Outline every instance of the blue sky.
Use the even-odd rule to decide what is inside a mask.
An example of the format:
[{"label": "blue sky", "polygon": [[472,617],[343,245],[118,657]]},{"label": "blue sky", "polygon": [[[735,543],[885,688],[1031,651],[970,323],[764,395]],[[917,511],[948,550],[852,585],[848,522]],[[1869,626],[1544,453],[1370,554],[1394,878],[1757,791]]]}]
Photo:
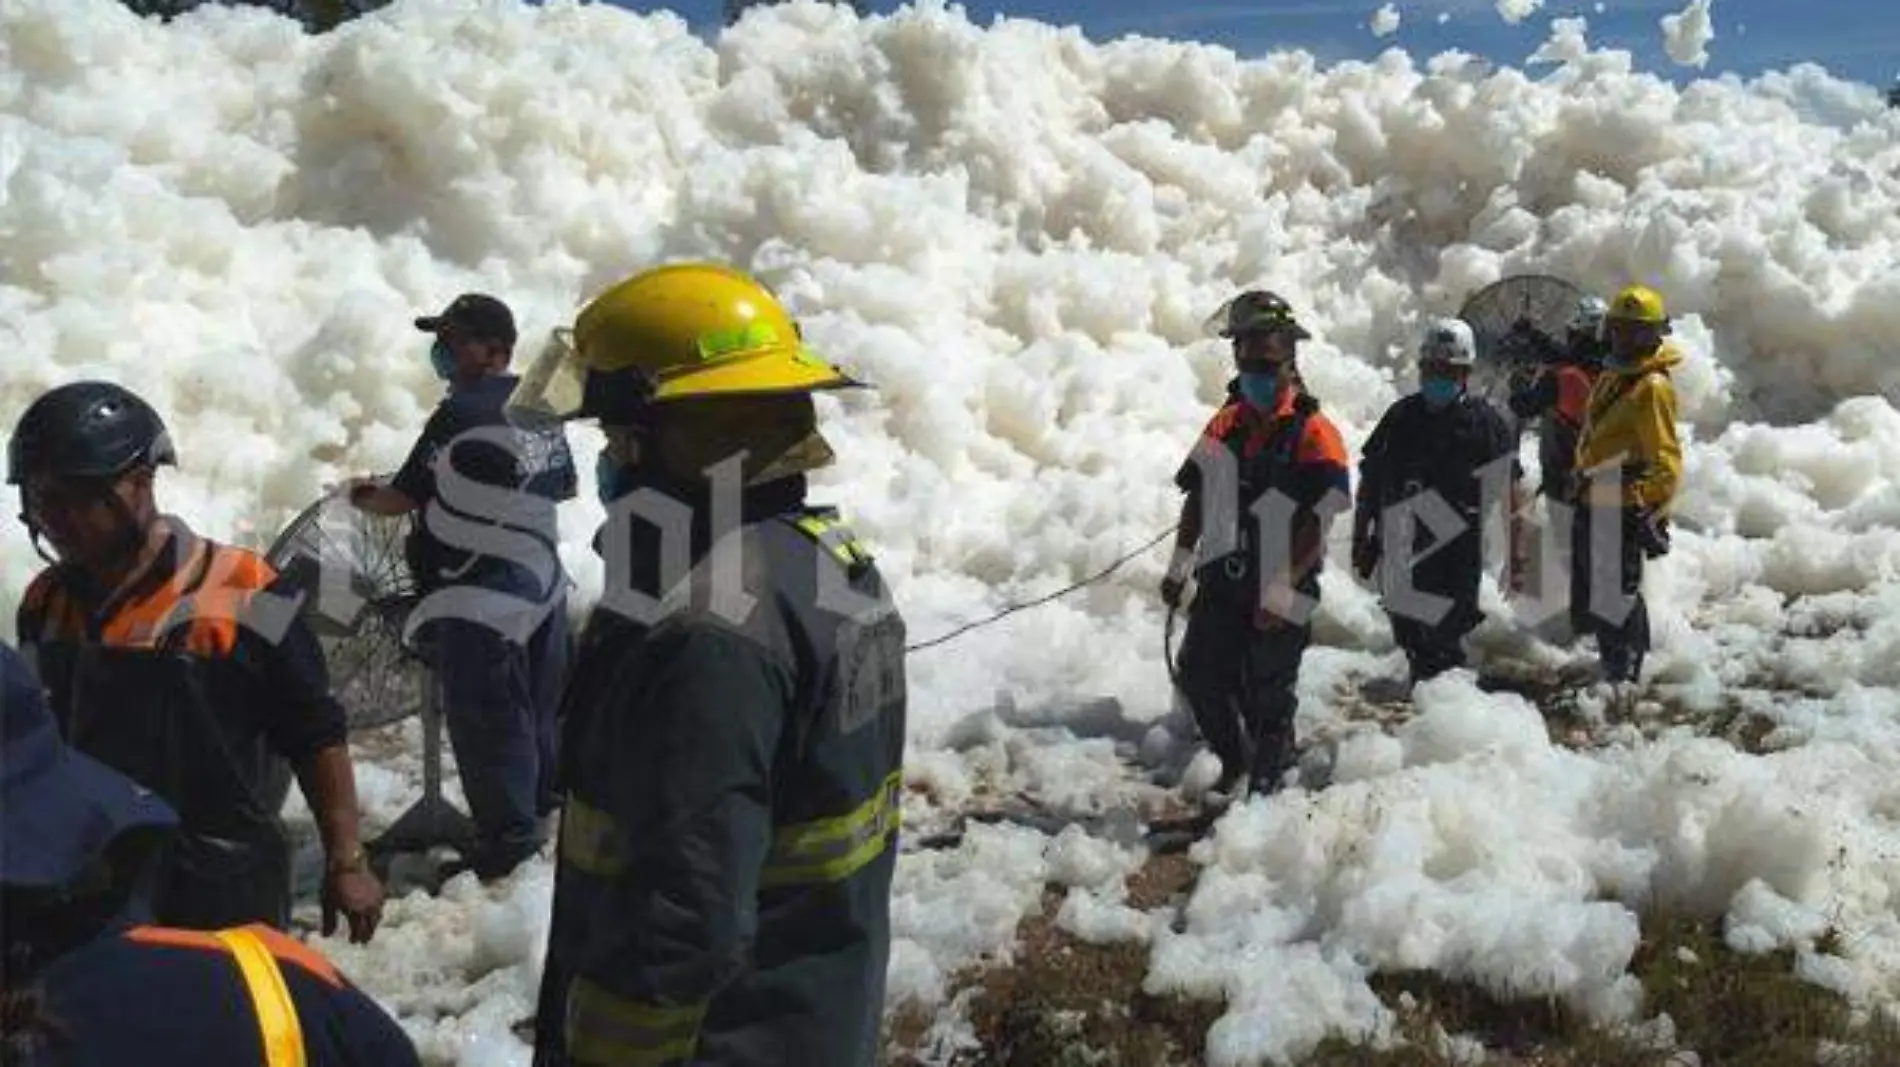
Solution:
[{"label": "blue sky", "polygon": [[[1709,45],[1710,63],[1700,70],[1674,66],[1663,52],[1659,18],[1686,5],[1686,0],[1604,0],[1605,13],[1596,14],[1594,0],[1549,0],[1541,10],[1513,27],[1498,16],[1494,0],[1394,0],[1403,19],[1397,34],[1375,39],[1368,28],[1372,13],[1385,0],[1188,0],[1173,4],[1141,0],[967,0],[963,5],[972,21],[983,24],[1000,14],[1080,27],[1098,41],[1133,33],[1218,42],[1248,56],[1279,47],[1303,47],[1327,61],[1371,57],[1395,45],[1422,57],[1453,48],[1480,54],[1500,64],[1519,65],[1545,39],[1551,17],[1587,17],[1591,44],[1631,50],[1639,67],[1679,80],[1728,72],[1748,76],[1810,60],[1840,76],[1886,87],[1900,74],[1900,3],[1893,0],[1714,0],[1711,10],[1716,36]],[[717,26],[721,0],[609,0],[635,10],[673,9],[699,30]],[[886,12],[900,6],[895,0],[869,0],[871,11]],[[1436,20],[1441,11],[1451,16],[1443,25]]]}]

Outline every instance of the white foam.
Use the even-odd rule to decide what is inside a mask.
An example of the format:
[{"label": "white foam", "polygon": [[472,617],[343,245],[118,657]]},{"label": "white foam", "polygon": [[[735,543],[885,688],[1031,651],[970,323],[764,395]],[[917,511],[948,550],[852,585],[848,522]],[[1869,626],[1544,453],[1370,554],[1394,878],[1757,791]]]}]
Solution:
[{"label": "white foam", "polygon": [[[409,319],[467,288],[496,291],[515,305],[530,350],[604,283],[663,258],[721,256],[753,269],[785,295],[818,346],[881,388],[821,402],[840,463],[817,480],[876,551],[918,639],[1095,573],[1175,521],[1172,475],[1229,378],[1228,352],[1199,323],[1240,286],[1276,287],[1314,330],[1301,369],[1353,449],[1412,379],[1407,353],[1417,323],[1508,272],[1552,270],[1600,293],[1642,279],[1666,293],[1685,361],[1676,375],[1687,453],[1675,552],[1651,567],[1657,694],[1711,716],[1743,709],[1774,722],[1774,757],[1740,756],[1719,742],[1618,732],[1591,755],[1551,747],[1531,709],[1451,677],[1421,695],[1418,718],[1391,734],[1348,719],[1356,679],[1397,665],[1376,598],[1337,567],[1326,575],[1298,723],[1339,784],[1234,810],[1209,843],[1184,930],[1126,906],[1127,824],[1165,786],[1205,789],[1217,772],[1173,707],[1161,660],[1160,547],[1085,592],[912,657],[911,840],[955,827],[957,812],[1023,805],[1103,840],[974,823],[958,846],[907,854],[898,867],[891,996],[941,1004],[963,966],[1004,959],[1049,882],[1067,888],[1057,921],[1080,937],[1151,939],[1151,989],[1228,993],[1211,1058],[1227,1064],[1390,1028],[1363,968],[1423,965],[1505,991],[1560,995],[1605,1018],[1637,1012],[1624,970],[1644,902],[1666,896],[1724,916],[1744,948],[1810,939],[1817,908],[1844,932],[1839,957],[1803,957],[1802,974],[1857,995],[1893,995],[1900,951],[1891,898],[1900,496],[1900,280],[1900,112],[1815,68],[1673,85],[1558,19],[1535,76],[1454,54],[1321,66],[1301,52],[1243,62],[1226,48],[1134,38],[1104,44],[1024,19],[982,28],[938,5],[859,21],[840,5],[798,4],[756,12],[709,46],[675,17],[597,5],[407,0],[320,38],[255,9],[202,8],[162,26],[107,0],[18,0],[0,8],[10,67],[0,81],[0,334],[8,345],[0,408],[16,414],[39,389],[82,375],[109,375],[143,392],[170,420],[182,465],[161,475],[162,502],[211,534],[260,545],[330,482],[397,464],[439,393]],[[395,900],[375,945],[324,944],[404,1021],[436,1062],[526,1062],[512,1025],[532,1009],[550,868],[537,860],[506,886]],[[410,746],[360,772],[373,830],[413,801],[420,776]],[[1484,654],[1544,670],[1569,658],[1524,631],[1493,596]],[[602,511],[589,499],[562,509],[563,552],[588,600],[602,580],[587,541]],[[1678,62],[1707,53],[1710,8],[1697,2],[1667,31]],[[0,591],[16,598],[40,563],[17,532],[0,546]],[[599,435],[576,426],[570,438],[586,467]]]},{"label": "white foam", "polygon": [[1680,12],[1662,17],[1659,22],[1665,37],[1665,51],[1672,60],[1681,65],[1699,67],[1706,65],[1709,57],[1706,46],[1715,36],[1711,16],[1712,0],[1689,0],[1688,5]]},{"label": "white foam", "polygon": [[1500,17],[1508,24],[1519,23],[1543,7],[1543,0],[1496,0],[1496,9]]}]

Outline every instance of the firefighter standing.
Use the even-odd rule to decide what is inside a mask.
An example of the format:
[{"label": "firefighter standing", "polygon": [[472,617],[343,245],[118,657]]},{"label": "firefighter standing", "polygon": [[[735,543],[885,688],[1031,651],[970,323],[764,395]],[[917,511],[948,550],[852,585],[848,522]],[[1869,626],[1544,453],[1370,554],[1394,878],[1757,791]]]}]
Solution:
[{"label": "firefighter standing", "polygon": [[16,632],[49,688],[61,724],[72,744],[156,792],[177,810],[184,825],[157,896],[156,918],[170,925],[209,929],[254,922],[287,927],[291,897],[289,844],[278,812],[285,759],[293,767],[321,834],[327,862],[322,891],[325,934],[345,915],[354,941],[369,941],[379,920],[383,894],[358,841],[358,810],[343,711],[331,696],[321,647],[296,613],[293,593],[259,555],[198,536],[181,518],[159,512],[152,487],[157,466],[176,463],[175,448],[158,414],[142,399],[116,384],[86,381],[54,388],[29,405],[9,441],[8,481],[21,487],[24,521],[37,551],[43,534],[60,559],[33,579],[18,609]]},{"label": "firefighter standing", "polygon": [[1586,627],[1595,634],[1604,680],[1612,682],[1637,682],[1650,644],[1649,620],[1642,586],[1645,559],[1663,556],[1669,549],[1668,516],[1680,481],[1681,451],[1676,428],[1676,399],[1670,372],[1682,356],[1666,338],[1670,327],[1661,295],[1646,286],[1632,285],[1611,300],[1604,324],[1609,353],[1605,368],[1592,386],[1575,460],[1579,505],[1574,514],[1571,602],[1573,615],[1581,608]]},{"label": "firefighter standing", "polygon": [[1508,406],[1518,419],[1541,418],[1539,432],[1540,494],[1555,502],[1572,503],[1573,467],[1577,440],[1582,426],[1587,400],[1596,375],[1601,371],[1605,352],[1603,329],[1607,305],[1599,296],[1583,296],[1567,328],[1566,342],[1555,361],[1509,397]]},{"label": "firefighter standing", "polygon": [[597,544],[608,562],[607,593],[589,621],[563,708],[566,798],[544,979],[537,1013],[536,1064],[874,1065],[879,1054],[907,705],[903,622],[873,561],[830,510],[806,505],[806,475],[833,457],[818,429],[811,391],[857,385],[810,351],[774,295],[745,275],[720,265],[685,263],[650,269],[597,295],[524,380],[518,407],[544,417],[596,417],[608,435],[596,479],[611,516]]},{"label": "firefighter standing", "polygon": [[0,970],[0,1061],[48,1067],[98,1067],[175,1062],[214,1067],[339,1067],[362,1064],[408,1067],[420,1061],[404,1031],[320,954],[266,925],[252,925],[211,932],[145,925],[149,915],[145,896],[163,848],[177,826],[177,815],[158,796],[62,743],[31,669],[13,648],[0,643],[0,913],[5,965]]},{"label": "firefighter standing", "polygon": [[[1509,503],[1508,516],[1523,505],[1516,439],[1504,417],[1490,403],[1467,392],[1467,379],[1477,360],[1472,328],[1458,319],[1436,319],[1427,325],[1417,354],[1420,389],[1393,404],[1363,445],[1353,533],[1353,568],[1363,580],[1381,573],[1385,606],[1396,641],[1405,654],[1412,684],[1465,664],[1464,639],[1482,619],[1479,603],[1485,511]],[[1449,507],[1437,517],[1457,523],[1447,537],[1432,530],[1433,516],[1421,508]],[[1520,541],[1512,521],[1511,545]],[[1513,566],[1512,575],[1522,574],[1521,563]]]},{"label": "firefighter standing", "polygon": [[[1175,478],[1185,495],[1174,554],[1160,591],[1170,609],[1178,607],[1189,576],[1197,585],[1179,655],[1177,686],[1223,769],[1217,791],[1230,792],[1245,774],[1253,793],[1272,792],[1294,762],[1297,671],[1311,636],[1309,612],[1297,606],[1298,597],[1317,600],[1329,493],[1346,493],[1350,476],[1342,437],[1311,396],[1297,386],[1296,343],[1311,336],[1281,296],[1255,289],[1233,298],[1209,324],[1232,344],[1240,394],[1220,407]],[[1270,493],[1290,506],[1275,509]]]},{"label": "firefighter standing", "polygon": [[[423,599],[414,625],[419,644],[432,663],[458,772],[478,835],[461,860],[440,872],[446,876],[466,867],[485,882],[504,878],[545,843],[543,820],[556,808],[557,709],[567,670],[569,644],[565,574],[559,563],[555,507],[576,495],[576,469],[559,427],[513,427],[503,410],[519,379],[507,372],[517,338],[513,312],[491,295],[467,292],[437,315],[415,319],[415,327],[435,337],[430,360],[449,388],[401,468],[387,486],[361,478],[350,487],[350,500],[358,508],[387,516],[419,512],[408,548]],[[465,540],[491,549],[484,553],[462,545]]]}]

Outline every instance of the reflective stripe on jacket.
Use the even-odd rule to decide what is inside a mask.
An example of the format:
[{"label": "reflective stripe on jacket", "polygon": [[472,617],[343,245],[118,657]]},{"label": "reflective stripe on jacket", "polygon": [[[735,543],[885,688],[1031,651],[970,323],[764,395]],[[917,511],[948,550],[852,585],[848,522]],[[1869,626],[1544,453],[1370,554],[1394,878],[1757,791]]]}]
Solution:
[{"label": "reflective stripe on jacket", "polygon": [[805,508],[749,522],[723,542],[735,558],[703,557],[665,599],[665,616],[651,627],[597,612],[569,687],[564,743],[568,794],[561,827],[554,909],[537,1021],[536,1064],[644,1067],[792,1064],[869,1067],[877,1062],[889,944],[889,893],[896,860],[906,715],[905,626],[868,552],[831,513]]}]

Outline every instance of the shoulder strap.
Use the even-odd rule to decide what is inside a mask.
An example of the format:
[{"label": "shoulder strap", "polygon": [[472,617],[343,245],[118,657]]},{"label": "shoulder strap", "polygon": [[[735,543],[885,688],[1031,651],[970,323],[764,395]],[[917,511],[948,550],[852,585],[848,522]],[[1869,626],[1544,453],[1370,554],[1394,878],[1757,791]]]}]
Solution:
[{"label": "shoulder strap", "polygon": [[298,1014],[281,971],[273,955],[253,932],[240,928],[215,932],[213,936],[231,952],[249,993],[259,1025],[264,1052],[264,1067],[306,1067],[305,1046]]}]

